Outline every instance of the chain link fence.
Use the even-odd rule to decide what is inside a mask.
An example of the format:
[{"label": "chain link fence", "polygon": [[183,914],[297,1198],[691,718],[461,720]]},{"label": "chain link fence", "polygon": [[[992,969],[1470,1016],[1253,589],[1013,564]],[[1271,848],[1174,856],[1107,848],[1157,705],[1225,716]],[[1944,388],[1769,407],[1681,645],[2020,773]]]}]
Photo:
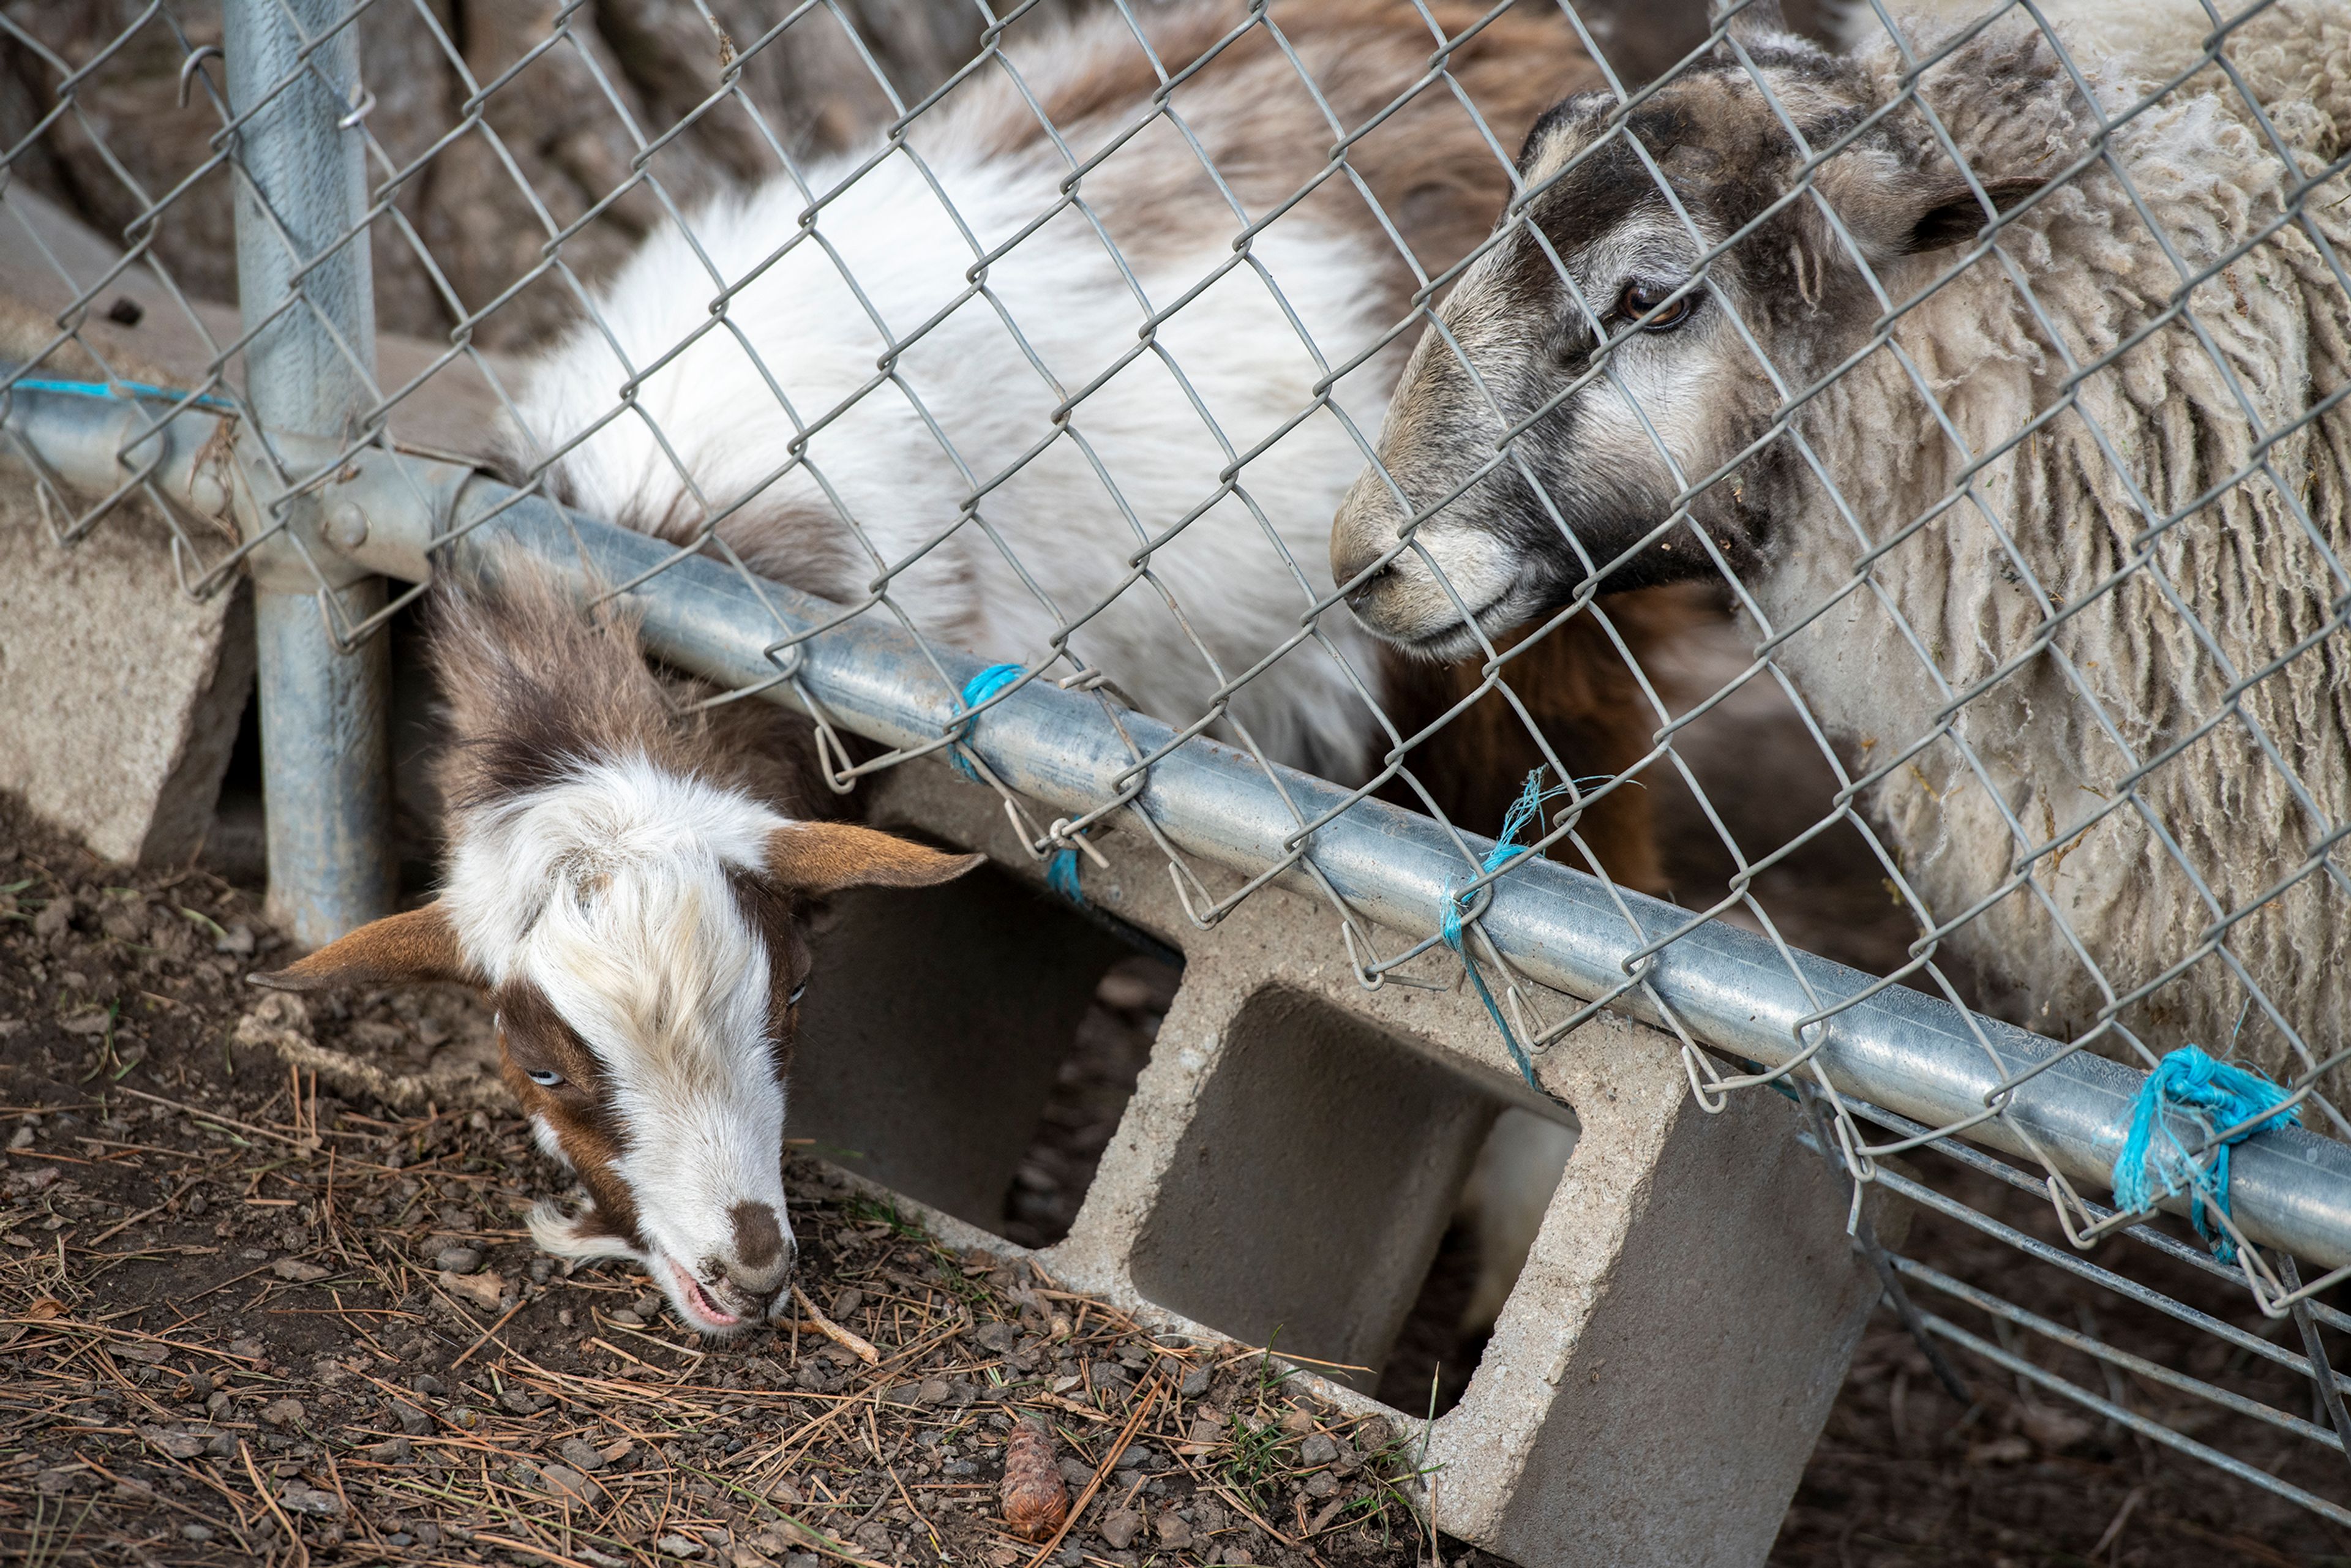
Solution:
[{"label": "chain link fence", "polygon": [[[695,636],[663,594],[731,591],[765,619],[714,704],[763,695],[812,716],[833,788],[938,753],[996,789],[1030,849],[1082,898],[1091,832],[1148,832],[1204,926],[1275,880],[1316,891],[1362,983],[1476,987],[1531,1082],[1597,1008],[1621,1008],[1679,1035],[1694,1095],[1788,1092],[1855,1180],[1855,1234],[1944,1376],[2009,1376],[2344,1525],[2345,1379],[2326,1361],[2351,1236],[2343,1112],[2351,491],[2351,281],[2342,271],[2351,113],[2331,74],[2346,17],[2316,0],[1857,10],[1841,59],[1752,13],[1687,28],[1549,0],[922,5],[883,0],[463,9],[428,0],[273,0],[229,16],[163,5],[10,8],[4,248],[41,276],[5,386],[7,438],[65,547],[140,497],[169,521],[180,583],[204,596],[252,574],[295,665],[351,665],[443,562],[503,531],[589,556],[672,657]],[[2142,1079],[2188,1044],[2278,1082],[2283,1098],[2175,1098],[2157,1110],[2150,1205],[2105,1207]],[[2181,1324],[2217,1355],[2148,1354],[2018,1303],[2017,1253],[2142,1324]],[[1972,1278],[1878,1246],[1859,1199],[1876,1186],[1977,1238]],[[333,789],[317,860],[381,858],[381,784]],[[1345,836],[1382,802],[1418,814],[1417,884]],[[365,569],[402,506],[431,522],[390,594]],[[1097,741],[1050,821],[1051,746],[1082,717]],[[367,675],[275,698],[321,734]],[[840,671],[886,643],[894,695],[859,706]],[[615,556],[577,517],[619,524],[659,547]],[[109,247],[64,246],[59,207],[104,229]],[[1545,790],[1509,833],[1504,818],[1535,768]]]}]

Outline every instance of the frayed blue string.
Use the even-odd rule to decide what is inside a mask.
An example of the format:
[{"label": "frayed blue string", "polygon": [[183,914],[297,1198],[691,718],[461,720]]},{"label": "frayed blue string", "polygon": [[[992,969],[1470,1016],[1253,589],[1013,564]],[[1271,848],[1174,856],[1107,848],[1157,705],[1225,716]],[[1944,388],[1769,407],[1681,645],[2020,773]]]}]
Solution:
[{"label": "frayed blue string", "polygon": [[[972,677],[960,695],[965,709],[975,708],[1016,682],[1025,673],[1019,664],[999,664],[987,667]],[[1075,905],[1086,904],[1080,879],[1079,853],[1074,848],[1064,847],[1054,852],[1047,861],[1047,881],[1050,889]],[[980,776],[960,744],[948,749],[949,763],[967,779],[980,783]]]},{"label": "frayed blue string", "polygon": [[[2150,1074],[2137,1098],[2128,1132],[2116,1166],[2113,1188],[2117,1209],[2134,1213],[2150,1208],[2158,1198],[2191,1187],[2190,1221],[2221,1263],[2234,1261],[2236,1249],[2225,1231],[2207,1222],[2207,1207],[2229,1216],[2230,1147],[2268,1126],[2301,1123],[2300,1107],[2283,1105],[2287,1092],[2258,1074],[2220,1062],[2192,1044],[2168,1053]],[[2260,1120],[2214,1148],[2209,1166],[2199,1166],[2161,1113],[2174,1106],[2202,1113],[2215,1130]],[[2152,1145],[2158,1130],[2169,1153]]]},{"label": "frayed blue string", "polygon": [[[1538,1088],[1529,1053],[1517,1039],[1476,962],[1466,950],[1462,920],[1473,895],[1454,893],[1450,881],[1439,932],[1446,945],[1459,956],[1472,983],[1501,1037],[1510,1056],[1530,1085]],[[1542,803],[1569,790],[1566,784],[1544,790],[1540,784],[1543,770],[1540,767],[1529,774],[1521,791],[1507,812],[1495,847],[1482,862],[1482,871],[1489,873],[1528,852],[1515,841],[1531,822],[1539,822]]]},{"label": "frayed blue string", "polygon": [[[11,383],[7,390],[22,390],[120,401],[127,395],[178,402],[189,396],[185,392],[134,382],[100,382],[37,379],[26,379]],[[194,406],[234,413],[235,405],[225,400],[206,394],[193,398]]]},{"label": "frayed blue string", "polygon": [[[998,664],[981,670],[968,681],[961,695],[962,705],[967,710],[977,706],[1018,680],[1024,672],[1019,664]],[[979,773],[959,746],[949,747],[948,758],[957,771],[973,782],[981,782]]]},{"label": "frayed blue string", "polygon": [[1056,851],[1048,860],[1047,881],[1051,889],[1074,904],[1084,905],[1085,901],[1080,883],[1080,857],[1077,849],[1064,847]]}]

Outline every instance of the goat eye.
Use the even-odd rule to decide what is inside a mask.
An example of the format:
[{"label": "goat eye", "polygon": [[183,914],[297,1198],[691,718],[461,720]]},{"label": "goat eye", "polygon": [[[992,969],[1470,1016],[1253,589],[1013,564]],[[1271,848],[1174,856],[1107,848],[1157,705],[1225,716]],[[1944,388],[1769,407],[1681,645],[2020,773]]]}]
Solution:
[{"label": "goat eye", "polygon": [[1639,282],[1625,284],[1617,302],[1617,314],[1627,322],[1637,321],[1643,330],[1654,332],[1671,330],[1685,322],[1693,311],[1698,296],[1695,291],[1682,295],[1649,319],[1639,319],[1659,307],[1673,292],[1673,287],[1653,286]]},{"label": "goat eye", "polygon": [[788,1006],[797,1006],[808,989],[808,982],[802,982],[791,990],[787,998]]},{"label": "goat eye", "polygon": [[528,1070],[528,1075],[533,1082],[544,1087],[553,1087],[564,1082],[563,1075],[559,1072],[551,1070]]}]

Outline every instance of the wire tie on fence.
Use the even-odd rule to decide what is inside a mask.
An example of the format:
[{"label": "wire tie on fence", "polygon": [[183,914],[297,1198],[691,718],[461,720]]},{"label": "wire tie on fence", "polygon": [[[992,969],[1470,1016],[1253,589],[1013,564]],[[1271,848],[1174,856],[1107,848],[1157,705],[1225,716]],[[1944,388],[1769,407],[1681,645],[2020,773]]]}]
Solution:
[{"label": "wire tie on fence", "polygon": [[[1066,842],[1047,857],[1047,883],[1053,891],[1075,905],[1083,906],[1086,903],[1080,882],[1079,850]],[[1020,664],[990,664],[969,679],[960,695],[966,709],[977,707],[1017,682],[1025,673]],[[961,743],[948,750],[948,759],[960,775],[976,783],[983,780]]]},{"label": "wire tie on fence", "polygon": [[[1475,894],[1456,894],[1449,880],[1440,929],[1443,941],[1461,958],[1464,967],[1514,1062],[1531,1087],[1538,1087],[1530,1056],[1520,1043],[1465,944],[1463,921]],[[1490,874],[1525,852],[1515,842],[1518,836],[1531,822],[1540,820],[1544,800],[1568,791],[1566,783],[1545,791],[1541,787],[1542,768],[1530,771],[1521,791],[1506,814],[1498,841],[1482,863],[1482,872]]]},{"label": "wire tie on fence", "polygon": [[[2266,1126],[2301,1123],[2301,1113],[2282,1088],[2259,1074],[2219,1061],[2191,1043],[2168,1053],[2148,1076],[2135,1103],[2131,1122],[2115,1172],[2114,1193],[2117,1208],[2130,1214],[2152,1209],[2158,1197],[2191,1189],[2190,1218],[2195,1228],[2222,1264],[2234,1261],[2237,1249],[2225,1228],[2215,1228],[2206,1213],[2230,1218],[2230,1149]],[[2172,1105],[2208,1114],[2222,1128],[2245,1124],[2241,1131],[2215,1145],[2209,1166],[2199,1166],[2160,1113]],[[2151,1145],[2158,1128],[2170,1150],[2168,1155]]]}]

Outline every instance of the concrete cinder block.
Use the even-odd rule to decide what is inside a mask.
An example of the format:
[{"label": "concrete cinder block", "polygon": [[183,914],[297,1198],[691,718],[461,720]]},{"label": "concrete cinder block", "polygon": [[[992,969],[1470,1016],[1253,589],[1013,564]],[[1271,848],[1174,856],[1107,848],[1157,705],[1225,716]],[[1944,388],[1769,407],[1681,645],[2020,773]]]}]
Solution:
[{"label": "concrete cinder block", "polygon": [[[32,476],[17,463],[0,460],[0,787],[19,793],[36,811],[111,861],[162,863],[193,857],[211,827],[220,784],[255,674],[251,595],[241,582],[201,603],[184,596],[165,522],[143,497],[126,500],[68,549],[57,548],[49,531],[73,519],[43,516]],[[144,267],[120,272],[76,320],[73,303],[81,287],[113,273],[120,249],[21,184],[0,193],[0,361],[37,364],[39,376],[93,382],[110,377],[176,388],[200,385],[216,351],[240,336],[235,307],[179,300]],[[410,444],[475,456],[496,434],[500,403],[483,372],[498,362],[461,357],[434,370],[446,346],[389,336],[378,340],[380,382],[389,389],[426,378],[392,413],[392,434]],[[187,568],[194,577],[235,546],[230,537],[207,538],[192,523],[205,559]],[[71,319],[75,333],[61,343],[59,321]]]},{"label": "concrete cinder block", "polygon": [[[1672,1037],[1615,1017],[1598,1017],[1541,1060],[1541,1095],[1517,1079],[1480,1005],[1465,988],[1362,990],[1347,967],[1333,914],[1319,900],[1271,886],[1206,933],[1185,919],[1158,852],[1137,833],[1110,832],[1096,840],[1111,865],[1082,872],[1090,914],[1183,951],[1183,982],[1071,1234],[1035,1256],[1061,1281],[1186,1332],[1217,1334],[1372,1369],[1321,1380],[1340,1405],[1415,1423],[1370,1397],[1487,1132],[1507,1110],[1524,1111],[1573,1131],[1573,1150],[1468,1392],[1427,1433],[1437,1520],[1449,1532],[1527,1564],[1740,1564],[1764,1561],[1878,1291],[1846,1239],[1844,1180],[1797,1139],[1797,1107],[1773,1093],[1740,1095],[1718,1116],[1692,1103]],[[1010,1082],[992,1082],[994,1054],[953,1055],[937,1039],[852,1019],[872,990],[843,986],[834,1011],[808,1019],[795,1096],[816,1092],[831,1140],[912,1148],[966,1136],[965,1109],[986,1102],[993,1165],[931,1216],[956,1242],[1017,1251],[993,1234],[1006,1168],[1042,1110],[1050,1075],[1024,1057]],[[891,952],[1000,940],[978,925],[1018,919],[1021,964],[957,971],[956,1016],[987,1014],[976,994],[996,980],[1075,994],[1110,961],[1095,929],[1064,905],[1006,904],[992,891],[921,919],[850,921],[820,943],[821,957],[909,977],[925,973]],[[1013,877],[1042,884],[992,793],[926,761],[875,780],[872,820],[987,852]],[[921,1093],[842,1092],[842,1058],[868,1082],[888,1083],[903,1051]],[[1039,1010],[1030,1029],[1050,1056],[1071,1032]],[[1049,980],[1006,974],[1043,959]],[[914,1178],[874,1172],[910,1197]],[[879,1128],[888,1115],[944,1120]]]},{"label": "concrete cinder block", "polygon": [[183,594],[172,565],[168,528],[143,499],[126,502],[70,551],[53,544],[29,477],[0,474],[0,788],[18,793],[39,815],[81,838],[96,854],[128,864],[187,861],[202,845],[255,674],[250,596],[241,585],[200,602]]}]

